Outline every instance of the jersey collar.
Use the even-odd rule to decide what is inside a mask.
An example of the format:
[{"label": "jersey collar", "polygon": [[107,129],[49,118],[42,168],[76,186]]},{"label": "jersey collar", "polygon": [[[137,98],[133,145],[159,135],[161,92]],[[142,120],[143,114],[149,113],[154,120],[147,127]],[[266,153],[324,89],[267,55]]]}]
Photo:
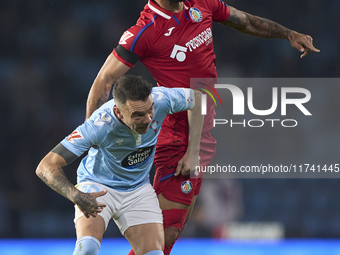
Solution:
[{"label": "jersey collar", "polygon": [[[173,17],[174,13],[161,7],[153,0],[149,0],[148,5],[149,8],[154,12],[163,17],[170,20],[172,15]],[[188,10],[189,8],[186,4],[186,0],[184,3],[183,1],[183,6],[184,10]]]}]

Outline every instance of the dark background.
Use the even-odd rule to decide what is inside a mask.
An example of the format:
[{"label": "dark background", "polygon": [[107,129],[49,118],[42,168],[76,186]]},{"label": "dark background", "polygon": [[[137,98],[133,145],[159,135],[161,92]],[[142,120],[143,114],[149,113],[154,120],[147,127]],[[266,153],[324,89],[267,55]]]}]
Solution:
[{"label": "dark background", "polygon": [[[28,1],[13,0],[0,3],[0,146],[1,167],[0,190],[0,237],[75,237],[72,203],[48,188],[35,174],[36,167],[41,159],[60,141],[84,121],[87,95],[95,77],[106,58],[117,44],[122,33],[135,23],[146,2],[142,0],[134,1],[113,0],[51,1],[34,0]],[[291,47],[287,40],[265,40],[242,34],[217,24],[213,28],[215,50],[219,77],[337,77],[340,70],[339,59],[339,1],[327,0],[279,0],[239,1],[231,0],[226,3],[243,11],[274,20],[287,27],[312,36],[316,47],[320,49],[321,53],[312,53],[301,61],[299,52]],[[212,207],[220,210],[211,222],[205,207],[213,198],[202,194],[192,219],[183,235],[197,237],[218,236],[218,226],[235,220],[244,221],[273,221],[282,223],[286,230],[286,237],[310,237],[331,238],[340,237],[340,207],[337,199],[340,188],[340,179],[262,179],[216,180],[207,180],[206,188],[201,191],[214,196],[215,203]],[[328,104],[328,114],[335,116],[329,130],[319,138],[324,142],[314,145],[316,151],[328,148],[328,141],[336,141],[339,128],[337,101],[337,91],[320,90]],[[263,142],[258,139],[253,142],[242,135],[231,138],[226,145],[226,152],[231,151],[238,143]],[[152,77],[139,62],[129,73],[142,75],[151,82],[155,83]],[[71,181],[75,183],[77,161],[64,169]],[[107,236],[121,236],[112,222],[107,232]],[[240,150],[239,154],[234,153],[232,157],[243,157],[246,164],[251,151],[244,153]],[[291,146],[297,156],[304,148]],[[311,131],[310,137],[320,137],[320,133]],[[231,155],[226,153],[224,159],[226,163]],[[225,133],[218,133],[219,138]]]}]

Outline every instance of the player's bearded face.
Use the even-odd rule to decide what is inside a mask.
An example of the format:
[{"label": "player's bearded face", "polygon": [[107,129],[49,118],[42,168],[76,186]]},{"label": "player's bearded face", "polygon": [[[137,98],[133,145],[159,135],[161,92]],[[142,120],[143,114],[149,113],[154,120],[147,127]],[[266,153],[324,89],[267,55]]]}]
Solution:
[{"label": "player's bearded face", "polygon": [[146,101],[133,101],[127,100],[126,104],[122,106],[119,107],[122,114],[118,116],[124,124],[134,131],[139,134],[143,134],[147,132],[150,124],[154,115],[154,111],[153,102],[151,95],[150,96]]}]

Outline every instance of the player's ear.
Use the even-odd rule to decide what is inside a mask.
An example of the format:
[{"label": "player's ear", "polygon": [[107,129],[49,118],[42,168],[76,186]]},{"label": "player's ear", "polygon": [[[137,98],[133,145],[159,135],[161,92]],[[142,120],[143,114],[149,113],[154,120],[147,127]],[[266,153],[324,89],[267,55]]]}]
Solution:
[{"label": "player's ear", "polygon": [[120,109],[116,106],[115,105],[113,109],[115,114],[119,119],[123,119],[123,115]]}]

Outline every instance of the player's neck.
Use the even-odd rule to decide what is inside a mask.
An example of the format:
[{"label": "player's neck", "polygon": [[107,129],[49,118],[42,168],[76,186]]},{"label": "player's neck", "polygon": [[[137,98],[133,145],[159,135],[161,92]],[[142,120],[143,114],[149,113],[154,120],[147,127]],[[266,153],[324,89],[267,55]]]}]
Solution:
[{"label": "player's neck", "polygon": [[167,0],[154,0],[158,5],[167,10],[174,12],[181,12],[183,9],[183,2],[180,2],[178,3]]}]

